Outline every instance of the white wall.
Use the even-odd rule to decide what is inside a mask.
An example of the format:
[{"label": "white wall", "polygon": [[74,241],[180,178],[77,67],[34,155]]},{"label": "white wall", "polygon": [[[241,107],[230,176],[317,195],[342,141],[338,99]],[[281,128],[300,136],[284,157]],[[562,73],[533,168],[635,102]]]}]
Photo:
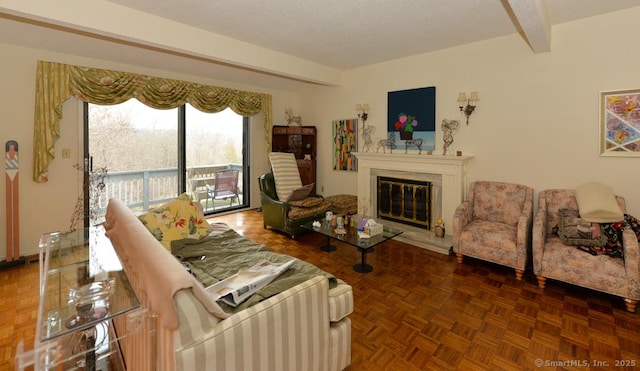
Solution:
[{"label": "white wall", "polygon": [[518,35],[509,36],[351,70],[346,73],[347,84],[339,88],[308,86],[303,93],[303,115],[306,122],[314,122],[319,128],[318,190],[324,188],[324,195],[356,192],[356,173],[332,171],[332,120],[357,117],[354,108],[357,103],[369,103],[371,107],[368,123],[376,126],[376,138],[386,137],[387,91],[436,86],[436,153],[442,154],[442,136],[440,124],[444,118],[465,121],[457,106],[457,92],[479,91],[480,101],[468,127],[464,125],[454,137],[452,152],[459,150],[475,156],[469,166],[469,180],[494,180],[528,184],[537,192],[550,188],[572,188],[585,181],[600,181],[611,185],[616,193],[625,197],[630,215],[640,216],[640,158],[599,157],[599,95],[601,91],[640,88],[640,79],[637,66],[640,59],[640,49],[633,45],[633,36],[638,34],[637,21],[640,17],[640,7],[553,27],[552,52],[535,55]]},{"label": "white wall", "polygon": [[[3,147],[7,140],[17,140],[19,145],[20,178],[20,255],[25,256],[37,254],[39,237],[44,232],[68,230],[73,210],[80,193],[81,174],[73,166],[77,163],[81,163],[82,149],[80,137],[81,120],[80,105],[74,98],[65,103],[60,129],[61,137],[56,144],[56,156],[49,169],[49,182],[36,184],[33,180],[33,126],[36,72],[36,62],[42,60],[134,72],[250,91],[272,94],[275,124],[282,123],[285,107],[297,107],[299,99],[296,92],[271,90],[203,78],[186,74],[181,74],[61,54],[0,43],[0,53],[2,57],[0,72],[0,110],[2,117],[0,124],[0,141]],[[260,203],[257,181],[259,175],[269,170],[266,154],[262,113],[252,118],[251,153],[251,207],[259,207]],[[6,248],[5,181],[0,183],[1,206],[0,219],[0,261],[6,259]],[[61,148],[71,148],[71,159],[62,159]]]},{"label": "white wall", "polygon": [[[456,101],[458,91],[478,91],[481,99],[468,127],[464,126],[455,136],[451,149],[474,155],[469,170],[469,180],[485,179],[516,182],[530,185],[537,191],[549,188],[571,188],[589,179],[606,182],[627,199],[629,214],[640,216],[639,174],[640,158],[599,157],[599,91],[640,88],[637,67],[640,50],[635,46],[640,7],[623,11],[553,27],[551,53],[534,54],[520,37],[515,35],[346,71],[343,87],[307,85],[302,92],[271,90],[188,75],[62,54],[5,44],[1,44],[0,93],[0,143],[13,139],[19,141],[21,170],[20,209],[20,242],[22,255],[36,254],[39,235],[47,231],[66,230],[78,195],[79,174],[73,167],[81,150],[79,144],[77,107],[72,102],[65,105],[65,117],[61,125],[62,137],[56,146],[57,159],[50,166],[49,183],[39,184],[32,181],[33,122],[36,62],[42,60],[121,70],[273,94],[274,125],[284,124],[284,108],[292,107],[303,116],[304,124],[318,126],[318,189],[325,195],[356,192],[356,173],[332,171],[332,120],[356,117],[355,103],[369,103],[371,107],[369,123],[377,127],[376,138],[386,136],[387,91],[430,86],[437,87],[436,118],[438,127],[443,118],[463,120]],[[261,124],[254,127],[252,138],[252,206],[260,205],[256,177],[268,169],[265,153],[264,135]],[[5,257],[5,212],[0,212],[0,261]],[[72,159],[60,159],[60,148],[71,148]],[[436,153],[441,153],[442,133],[436,130]],[[0,195],[4,195],[5,182],[0,182]]]}]

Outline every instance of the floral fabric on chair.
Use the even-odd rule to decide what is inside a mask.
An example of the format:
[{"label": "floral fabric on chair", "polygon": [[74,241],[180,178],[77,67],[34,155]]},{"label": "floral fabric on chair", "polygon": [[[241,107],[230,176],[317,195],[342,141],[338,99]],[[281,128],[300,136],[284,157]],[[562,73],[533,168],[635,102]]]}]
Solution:
[{"label": "floral fabric on chair", "polygon": [[528,186],[510,183],[482,181],[478,181],[470,184],[466,200],[459,205],[455,212],[453,222],[453,248],[460,264],[464,255],[514,268],[516,272],[516,279],[521,280],[527,261],[533,214],[533,189]]},{"label": "floral fabric on chair", "polygon": [[[622,232],[623,258],[604,255],[593,255],[582,251],[578,248],[564,244],[558,235],[552,232],[558,224],[559,212],[563,208],[578,209],[574,191],[570,189],[553,189],[540,192],[538,196],[538,207],[532,230],[533,271],[537,276],[539,287],[544,288],[547,278],[561,281],[599,291],[623,297],[628,311],[635,312],[635,307],[640,297],[640,253],[638,245],[638,240],[632,228],[627,228]],[[626,204],[624,198],[616,196],[616,200],[622,211],[626,212]]]}]

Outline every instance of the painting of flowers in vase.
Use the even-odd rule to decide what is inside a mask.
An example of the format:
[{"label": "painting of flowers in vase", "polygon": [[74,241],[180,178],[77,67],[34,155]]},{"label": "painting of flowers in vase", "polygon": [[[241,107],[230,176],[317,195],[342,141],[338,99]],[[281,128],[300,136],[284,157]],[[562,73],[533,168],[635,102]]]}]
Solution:
[{"label": "painting of flowers in vase", "polygon": [[398,149],[405,149],[416,145],[416,142],[420,142],[423,150],[435,150],[435,87],[426,87],[413,89],[389,92],[388,97],[388,132],[396,135],[396,144]]},{"label": "painting of flowers in vase", "polygon": [[397,130],[400,134],[400,140],[412,140],[413,136],[414,128],[417,127],[418,123],[415,117],[401,112],[398,116],[398,119],[394,125],[395,130]]}]

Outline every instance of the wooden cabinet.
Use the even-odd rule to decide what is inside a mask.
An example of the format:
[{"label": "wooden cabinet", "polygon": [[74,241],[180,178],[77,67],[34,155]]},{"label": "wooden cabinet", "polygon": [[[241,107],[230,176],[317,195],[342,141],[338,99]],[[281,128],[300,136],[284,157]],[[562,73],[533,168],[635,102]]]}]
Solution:
[{"label": "wooden cabinet", "polygon": [[[315,160],[306,160],[297,160],[298,169],[301,177],[302,184],[304,185],[308,184],[315,183],[316,179],[316,164]],[[316,193],[315,184],[312,190],[312,194]]]},{"label": "wooden cabinet", "polygon": [[[316,183],[316,170],[317,130],[315,126],[274,126],[272,130],[272,152],[280,152],[293,153],[296,158],[302,182],[303,185]],[[314,186],[312,193],[316,193],[316,187]]]}]

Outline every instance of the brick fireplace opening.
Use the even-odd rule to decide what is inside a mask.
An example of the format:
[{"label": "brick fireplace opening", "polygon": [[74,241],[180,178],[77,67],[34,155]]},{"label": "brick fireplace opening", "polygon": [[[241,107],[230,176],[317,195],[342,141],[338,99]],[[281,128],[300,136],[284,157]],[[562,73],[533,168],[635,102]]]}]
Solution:
[{"label": "brick fireplace opening", "polygon": [[428,230],[431,230],[431,212],[432,200],[431,195],[432,187],[429,181],[410,180],[392,177],[377,176],[377,217],[381,219],[393,221]]}]

